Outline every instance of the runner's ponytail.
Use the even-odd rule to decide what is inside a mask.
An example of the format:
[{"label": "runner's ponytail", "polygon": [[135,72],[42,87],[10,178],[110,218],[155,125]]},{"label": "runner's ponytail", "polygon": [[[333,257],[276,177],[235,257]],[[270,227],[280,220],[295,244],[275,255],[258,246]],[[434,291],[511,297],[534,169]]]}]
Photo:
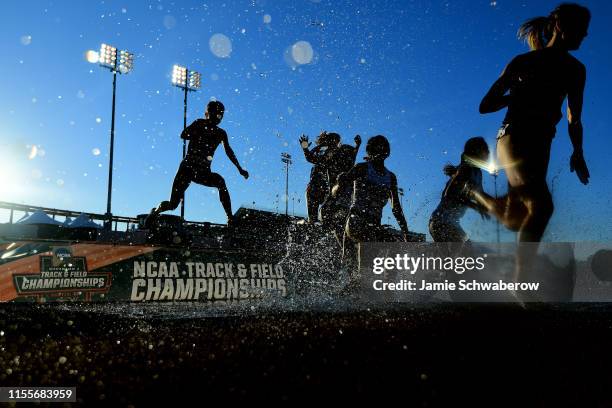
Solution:
[{"label": "runner's ponytail", "polygon": [[453,164],[448,163],[443,167],[443,171],[446,176],[451,177],[455,175],[459,168],[459,166],[451,165]]},{"label": "runner's ponytail", "polygon": [[551,26],[551,21],[550,17],[535,17],[524,22],[520,27],[518,31],[518,38],[526,42],[529,46],[531,50],[536,50],[543,49],[545,46],[552,33]]},{"label": "runner's ponytail", "polygon": [[591,18],[590,11],[585,7],[575,3],[562,3],[551,12],[548,17],[535,17],[524,22],[519,28],[517,35],[520,40],[524,40],[529,46],[531,50],[537,50],[545,48],[550,40],[551,40],[556,29],[563,31],[569,28],[571,29],[581,25],[587,27]]}]

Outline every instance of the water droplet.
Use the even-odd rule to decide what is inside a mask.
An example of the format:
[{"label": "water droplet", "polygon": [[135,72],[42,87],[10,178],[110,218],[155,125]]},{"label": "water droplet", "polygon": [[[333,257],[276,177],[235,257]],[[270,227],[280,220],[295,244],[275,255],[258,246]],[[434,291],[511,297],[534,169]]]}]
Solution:
[{"label": "water droplet", "polygon": [[166,15],[163,20],[163,24],[166,29],[171,29],[175,27],[176,25],[176,18],[170,15]]},{"label": "water droplet", "polygon": [[298,64],[302,65],[311,63],[314,56],[314,52],[310,43],[306,41],[298,41],[292,46],[291,51],[291,56],[294,61]]},{"label": "water droplet", "polygon": [[217,57],[222,58],[227,58],[231,55],[232,49],[232,45],[231,41],[227,36],[223,34],[217,33],[212,36],[209,41],[209,48],[212,53]]}]

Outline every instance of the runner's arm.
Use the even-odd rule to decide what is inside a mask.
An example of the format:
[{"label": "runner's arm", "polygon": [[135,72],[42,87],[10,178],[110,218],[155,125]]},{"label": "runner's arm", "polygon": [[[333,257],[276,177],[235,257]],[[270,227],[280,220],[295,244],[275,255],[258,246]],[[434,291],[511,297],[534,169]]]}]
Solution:
[{"label": "runner's arm", "polygon": [[226,132],[223,132],[222,142],[227,156],[230,160],[236,167],[241,175],[246,179],[249,177],[249,173],[242,168],[234,152],[229,143],[228,137]]},{"label": "runner's arm", "polygon": [[338,191],[343,190],[352,184],[356,180],[361,177],[365,176],[365,167],[361,164],[357,164],[351,168],[348,172],[339,174],[337,180],[337,184],[331,188],[331,192],[332,196],[336,195]]},{"label": "runner's arm", "polygon": [[197,120],[193,122],[182,131],[180,137],[185,140],[191,140],[192,136],[196,133],[197,133],[199,125],[198,124],[198,120]]},{"label": "runner's arm", "polygon": [[580,62],[576,75],[576,81],[568,88],[567,114],[568,120],[568,131],[574,150],[570,160],[570,171],[575,171],[580,180],[584,184],[588,184],[590,175],[583,154],[583,128],[581,120],[583,101],[583,95],[586,78],[586,69]]},{"label": "runner's arm", "polygon": [[508,106],[510,101],[510,95],[506,93],[510,89],[511,83],[511,78],[514,67],[515,60],[512,60],[503,71],[500,77],[496,80],[482,100],[479,107],[479,112],[482,114],[490,113],[498,111]]},{"label": "runner's arm", "polygon": [[[481,204],[473,201],[469,199],[465,199],[464,202],[468,207],[473,209],[479,213],[483,219],[489,219],[490,217],[488,213],[488,209]],[[476,170],[472,169],[471,171],[477,172],[474,175],[473,189],[478,192],[483,192],[482,177],[482,172],[480,169]]]},{"label": "runner's arm", "polygon": [[354,153],[353,160],[355,160],[359,150],[360,146],[362,142],[362,139],[360,135],[356,135],[354,139],[355,145],[354,149]]},{"label": "runner's arm", "polygon": [[310,163],[315,164],[319,164],[321,160],[319,153],[321,146],[315,146],[313,149],[303,148],[303,152],[306,160]]},{"label": "runner's arm", "polygon": [[399,225],[404,237],[404,241],[408,241],[408,226],[401,205],[401,201],[399,197],[398,189],[397,184],[397,179],[395,175],[396,174],[392,174],[391,183],[391,200],[392,212]]}]

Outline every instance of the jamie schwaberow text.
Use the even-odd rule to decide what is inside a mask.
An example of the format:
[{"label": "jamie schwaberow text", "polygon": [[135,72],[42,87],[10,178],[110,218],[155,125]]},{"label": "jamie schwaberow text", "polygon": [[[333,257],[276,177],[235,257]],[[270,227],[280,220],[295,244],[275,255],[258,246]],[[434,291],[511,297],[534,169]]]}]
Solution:
[{"label": "jamie schwaberow text", "polygon": [[495,282],[481,282],[474,280],[461,280],[457,282],[450,282],[446,280],[442,282],[428,282],[423,280],[419,283],[413,281],[403,280],[396,282],[385,282],[381,280],[375,280],[373,283],[374,290],[379,291],[440,291],[444,290],[453,291],[457,290],[462,291],[519,291],[537,291],[541,283],[535,282],[519,282],[521,283],[499,281]]}]

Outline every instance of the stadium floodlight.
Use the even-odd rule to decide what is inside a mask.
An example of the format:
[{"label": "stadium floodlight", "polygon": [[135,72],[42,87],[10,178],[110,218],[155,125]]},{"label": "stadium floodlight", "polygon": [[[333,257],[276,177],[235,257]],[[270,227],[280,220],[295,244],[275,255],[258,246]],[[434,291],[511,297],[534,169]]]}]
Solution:
[{"label": "stadium floodlight", "polygon": [[186,86],[187,72],[187,68],[182,66],[176,65],[173,66],[172,82],[175,86],[183,88]]},{"label": "stadium floodlight", "polygon": [[192,90],[196,90],[200,88],[201,86],[201,74],[195,71],[190,71],[189,74],[189,80],[188,85]]},{"label": "stadium floodlight", "polygon": [[121,50],[120,52],[119,59],[119,64],[118,68],[120,73],[125,74],[129,73],[132,70],[133,66],[133,54],[125,50]]},{"label": "stadium floodlight", "polygon": [[104,227],[110,230],[112,227],[112,214],[111,209],[112,187],[114,147],[115,108],[116,94],[116,84],[117,74],[127,74],[133,70],[133,54],[125,50],[118,50],[116,47],[103,43],[100,48],[97,58],[87,59],[91,62],[97,62],[101,67],[109,69],[113,74],[112,114],[111,119],[110,144],[109,161],[109,170],[106,221]]},{"label": "stadium floodlight", "polygon": [[125,74],[129,73],[133,67],[133,54],[125,50],[117,50],[117,48],[104,43],[100,45],[100,50],[98,54],[98,64],[114,72]]},{"label": "stadium floodlight", "polygon": [[197,91],[201,86],[201,74],[196,71],[190,70],[186,67],[178,65],[174,65],[172,75],[172,84],[175,86],[187,91]]},{"label": "stadium floodlight", "polygon": [[[172,84],[184,91],[184,108],[183,112],[184,126],[184,130],[187,126],[187,111],[188,93],[196,91],[201,88],[201,73],[188,69],[187,67],[174,64],[172,72]],[[181,202],[181,218],[184,219],[185,205],[185,198],[183,194]],[[182,157],[185,158],[187,146],[187,141],[183,138],[183,146]]]},{"label": "stadium floodlight", "polygon": [[286,179],[285,200],[285,214],[287,218],[288,216],[288,202],[289,194],[288,196],[289,176],[289,167],[292,163],[292,158],[290,154],[288,153],[283,153],[285,152],[281,153],[281,162],[285,163],[286,175]]}]

